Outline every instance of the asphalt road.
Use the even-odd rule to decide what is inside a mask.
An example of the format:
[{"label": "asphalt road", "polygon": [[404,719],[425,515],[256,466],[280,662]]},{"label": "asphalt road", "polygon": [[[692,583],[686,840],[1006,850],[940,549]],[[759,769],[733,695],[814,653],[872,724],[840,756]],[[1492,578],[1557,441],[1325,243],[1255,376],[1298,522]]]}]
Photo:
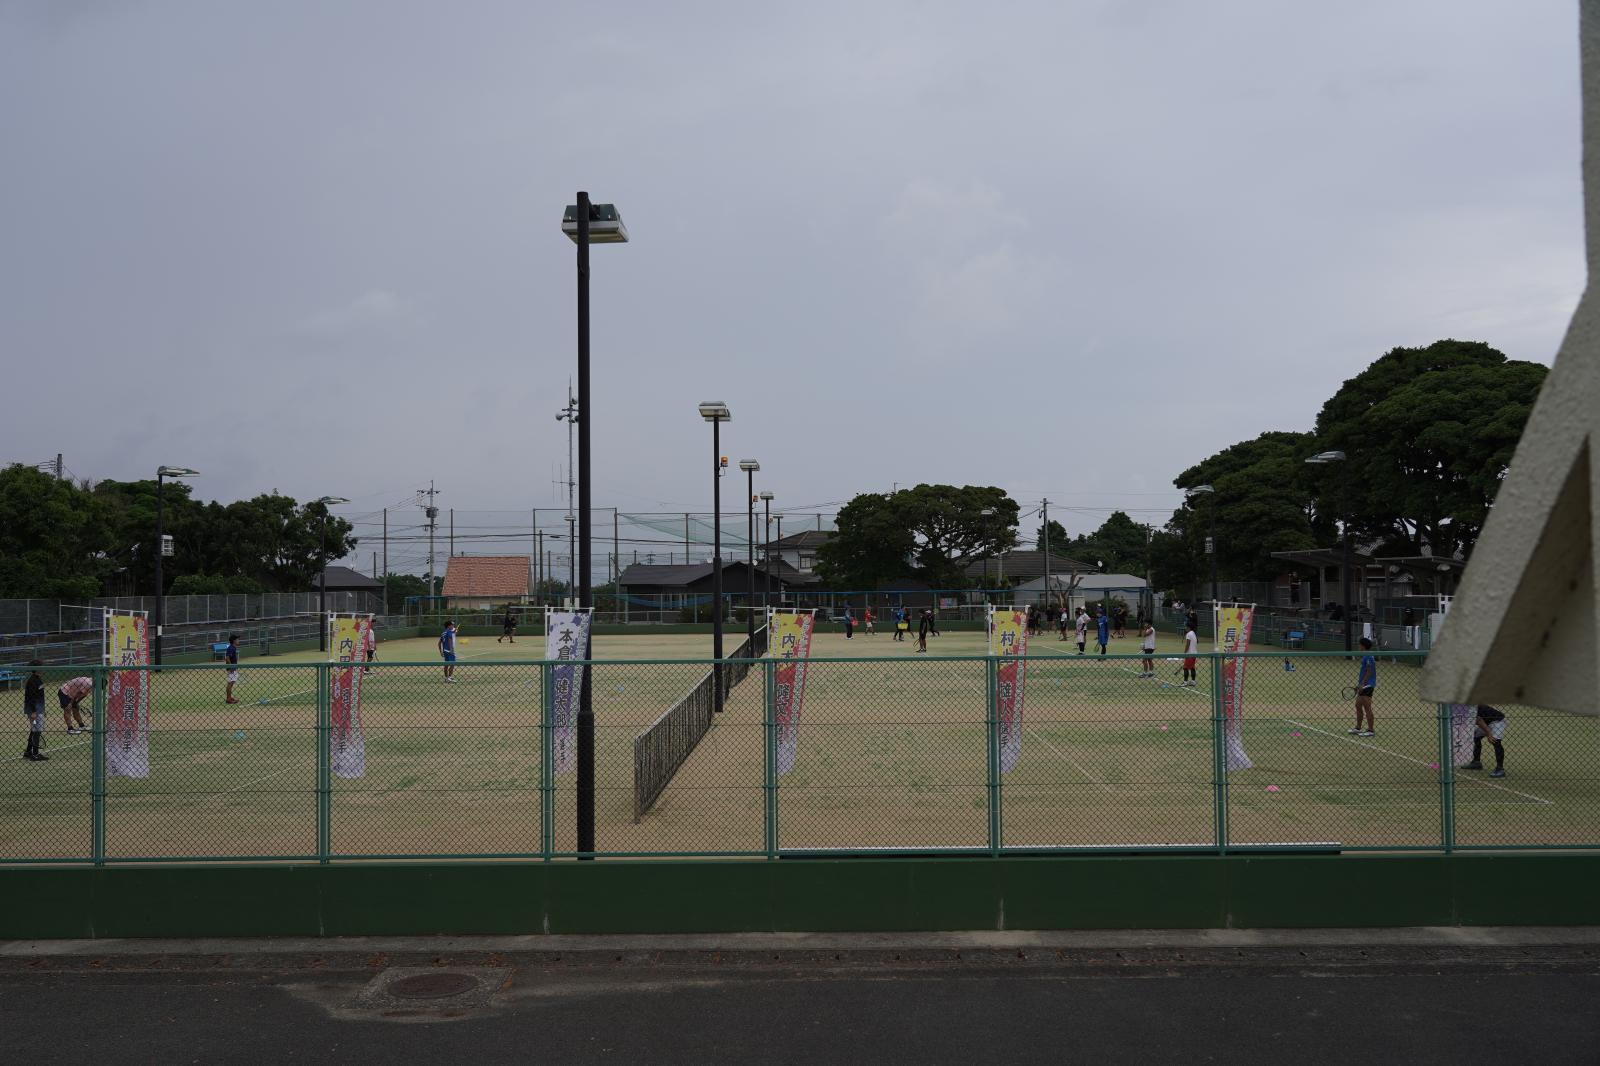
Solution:
[{"label": "asphalt road", "polygon": [[[1045,949],[918,947],[912,943],[868,950],[520,951],[434,949],[424,940],[397,950],[72,954],[0,953],[0,1020],[6,1035],[4,1061],[20,1063],[285,1062],[520,1062],[851,1062],[1254,1063],[1596,1063],[1600,1058],[1600,955],[1593,943],[1524,945],[1312,944]],[[416,974],[464,973],[469,992],[439,999],[406,999],[396,982]]]}]

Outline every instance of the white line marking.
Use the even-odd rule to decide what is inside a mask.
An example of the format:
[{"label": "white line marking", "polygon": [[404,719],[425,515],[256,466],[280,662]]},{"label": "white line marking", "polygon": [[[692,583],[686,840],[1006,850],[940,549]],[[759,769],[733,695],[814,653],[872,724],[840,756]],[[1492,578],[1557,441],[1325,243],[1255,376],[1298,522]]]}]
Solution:
[{"label": "white line marking", "polygon": [[223,794],[229,794],[243,790],[253,785],[279,776],[291,769],[290,767],[286,767],[272,773],[226,790]]},{"label": "white line marking", "polygon": [[[1302,722],[1290,719],[1282,719],[1288,723],[1335,739],[1354,743],[1359,747],[1379,751],[1418,765],[1432,768],[1432,764],[1391,750],[1372,743],[1362,743],[1359,738],[1333,733]],[[1503,786],[1490,781],[1469,778],[1455,777],[1456,782],[1466,782],[1478,784],[1532,800],[1541,804],[1554,805],[1553,801]]]},{"label": "white line marking", "polygon": [[1109,794],[1116,795],[1116,791],[1101,781],[1096,780],[1090,773],[1047,738],[1042,732],[1038,739],[1091,782],[1096,784]]}]

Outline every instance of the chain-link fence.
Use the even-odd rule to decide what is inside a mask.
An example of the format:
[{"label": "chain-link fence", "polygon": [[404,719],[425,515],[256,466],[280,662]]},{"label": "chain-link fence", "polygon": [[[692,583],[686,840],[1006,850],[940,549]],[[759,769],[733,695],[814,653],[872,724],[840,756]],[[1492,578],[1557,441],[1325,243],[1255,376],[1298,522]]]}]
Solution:
[{"label": "chain-link fence", "polygon": [[[672,765],[639,761],[661,719],[714,677],[710,661],[597,661],[590,666],[595,855],[623,856],[1100,851],[1369,850],[1531,847],[1600,848],[1600,719],[1521,706],[1459,707],[1423,702],[1418,693],[1419,654],[1382,656],[1370,699],[1358,689],[1360,661],[1337,652],[1194,656],[1193,667],[1165,652],[1153,656],[905,657],[813,660],[800,667],[764,658],[725,664],[722,712],[706,703],[697,736],[672,751]],[[48,713],[41,759],[0,760],[0,861],[84,862],[459,857],[563,858],[577,855],[580,765],[573,723],[556,712],[554,663],[460,662],[448,681],[440,664],[378,663],[349,708],[336,664],[243,665],[231,685],[226,667],[197,665],[135,670],[45,670]],[[134,678],[147,683],[149,732],[142,742],[118,720]],[[27,719],[13,718],[17,750],[27,742]],[[85,732],[69,706],[78,692]],[[21,709],[22,691],[0,693]]]}]

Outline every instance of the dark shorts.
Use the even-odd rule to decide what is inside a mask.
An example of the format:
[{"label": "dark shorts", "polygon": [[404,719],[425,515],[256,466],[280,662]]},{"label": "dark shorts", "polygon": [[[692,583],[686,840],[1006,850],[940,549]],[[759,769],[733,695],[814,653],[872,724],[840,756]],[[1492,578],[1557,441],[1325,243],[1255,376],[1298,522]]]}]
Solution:
[{"label": "dark shorts", "polygon": [[58,700],[61,709],[67,709],[71,707],[73,703],[73,699],[62,690],[58,690]]},{"label": "dark shorts", "polygon": [[1367,686],[1358,689],[1358,696],[1362,697],[1371,698],[1375,692],[1375,686]]},{"label": "dark shorts", "polygon": [[453,651],[447,651],[442,653],[443,660],[448,663],[452,663],[456,661],[456,653]]}]

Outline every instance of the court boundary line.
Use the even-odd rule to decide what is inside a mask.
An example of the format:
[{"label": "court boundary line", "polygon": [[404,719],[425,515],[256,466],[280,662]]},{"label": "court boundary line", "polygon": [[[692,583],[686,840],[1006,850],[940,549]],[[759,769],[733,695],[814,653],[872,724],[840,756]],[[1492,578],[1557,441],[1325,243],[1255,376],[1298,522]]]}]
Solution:
[{"label": "court boundary line", "polygon": [[[1284,718],[1282,721],[1323,735],[1338,740],[1350,742],[1361,748],[1378,751],[1431,769],[1433,764],[1391,750],[1376,744],[1362,744],[1359,738],[1333,733],[1297,720]],[[1500,785],[1492,781],[1455,777],[1456,782],[1466,781],[1512,794],[1546,805],[1556,805],[1556,802]]]},{"label": "court boundary line", "polygon": [[1038,739],[1081,774],[1091,783],[1098,785],[1109,795],[1116,796],[1117,792],[1104,782],[1096,779],[1077,762],[1055,745],[1042,731]]}]

